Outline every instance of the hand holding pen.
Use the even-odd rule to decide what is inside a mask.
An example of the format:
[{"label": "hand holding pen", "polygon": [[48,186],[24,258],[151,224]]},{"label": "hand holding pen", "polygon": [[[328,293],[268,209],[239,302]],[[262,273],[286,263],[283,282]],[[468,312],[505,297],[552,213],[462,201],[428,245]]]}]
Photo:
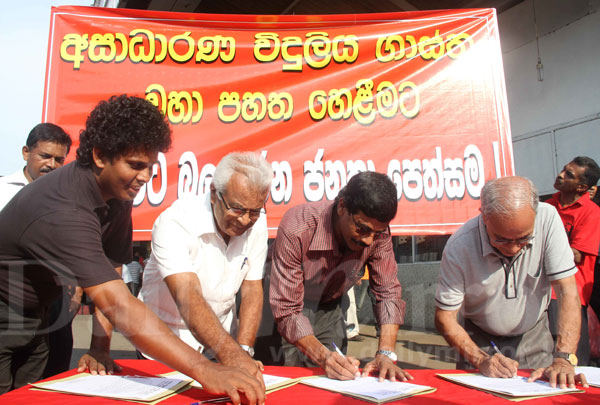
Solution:
[{"label": "hand holding pen", "polygon": [[358,360],[352,357],[344,355],[342,351],[338,348],[336,344],[332,343],[334,350],[334,352],[327,356],[323,365],[322,366],[325,370],[328,377],[341,380],[350,380],[361,376],[358,367],[360,363]]},{"label": "hand holding pen", "polygon": [[489,341],[495,353],[493,355],[489,356],[480,363],[478,368],[480,369],[481,373],[489,377],[512,378],[517,376],[517,373],[519,364],[518,362],[503,355],[497,345],[493,341]]}]

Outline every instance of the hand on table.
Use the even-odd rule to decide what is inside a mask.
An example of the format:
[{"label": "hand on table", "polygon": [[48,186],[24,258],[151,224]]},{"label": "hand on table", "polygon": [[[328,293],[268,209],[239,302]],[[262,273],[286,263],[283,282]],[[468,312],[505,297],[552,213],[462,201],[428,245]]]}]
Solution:
[{"label": "hand on table", "polygon": [[554,358],[553,362],[548,368],[538,368],[532,372],[528,380],[530,382],[537,380],[543,376],[547,378],[552,387],[556,387],[558,383],[560,388],[575,388],[575,384],[579,383],[584,387],[588,387],[588,383],[584,374],[575,374],[574,368],[569,361],[561,358]]},{"label": "hand on table", "polygon": [[256,364],[256,365],[262,374],[263,371],[264,373],[264,367],[263,363],[259,360],[254,360]]},{"label": "hand on table", "polygon": [[518,362],[499,353],[495,353],[494,355],[488,357],[481,362],[478,367],[481,373],[487,377],[508,378],[514,378],[517,374],[519,364]]},{"label": "hand on table", "polygon": [[202,377],[198,380],[202,385],[204,390],[210,393],[220,395],[226,395],[230,397],[233,404],[238,405],[242,403],[252,405],[262,405],[265,401],[265,387],[261,377],[260,384],[254,376],[249,375],[246,371],[223,365],[210,362],[203,364]]},{"label": "hand on table", "polygon": [[81,357],[78,363],[78,372],[83,372],[87,370],[93,375],[110,375],[115,372],[119,372],[123,369],[119,365],[115,363],[108,353],[105,353],[94,350],[90,350]]},{"label": "hand on table", "polygon": [[349,356],[344,356],[334,351],[329,351],[325,359],[321,362],[320,366],[325,370],[327,377],[340,380],[351,380],[360,376],[360,373],[358,367],[360,363],[356,358]]},{"label": "hand on table", "polygon": [[262,362],[255,360],[251,357],[240,347],[239,350],[234,350],[228,353],[224,356],[219,356],[219,362],[223,365],[241,369],[250,375],[256,378],[261,386],[263,391],[265,390],[264,381],[262,374],[264,367]]},{"label": "hand on table", "polygon": [[411,374],[397,366],[389,357],[383,354],[377,354],[374,360],[366,364],[363,370],[362,376],[365,377],[369,375],[371,371],[379,370],[379,381],[383,381],[387,378],[391,381],[405,381],[414,379]]}]

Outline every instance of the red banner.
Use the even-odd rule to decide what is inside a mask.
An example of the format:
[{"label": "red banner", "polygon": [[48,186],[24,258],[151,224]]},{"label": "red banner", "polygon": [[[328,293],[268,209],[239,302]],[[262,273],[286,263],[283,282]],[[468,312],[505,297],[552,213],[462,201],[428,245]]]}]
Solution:
[{"label": "red banner", "polygon": [[508,114],[496,15],[491,9],[350,15],[268,16],[212,15],[66,6],[52,9],[43,120],[59,124],[74,136],[84,127],[85,119],[97,102],[116,94],[138,95],[151,101],[166,114],[174,132],[173,148],[155,164],[153,178],[134,200],[134,239],[148,240],[154,219],[175,200],[188,193],[207,193],[215,164],[229,151],[250,150],[262,153],[273,166],[275,176],[267,206],[269,231],[272,237],[282,216],[289,207],[309,201],[332,200],[352,175],[367,169],[388,174],[397,186],[399,211],[391,226],[394,234],[449,234],[478,211],[480,190],[487,179],[514,174]]}]

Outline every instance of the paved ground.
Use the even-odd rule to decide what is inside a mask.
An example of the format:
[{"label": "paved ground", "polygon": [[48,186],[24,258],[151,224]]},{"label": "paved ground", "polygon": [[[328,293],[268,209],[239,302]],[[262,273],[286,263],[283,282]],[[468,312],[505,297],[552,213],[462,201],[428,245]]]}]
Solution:
[{"label": "paved ground", "polygon": [[[455,351],[449,347],[444,339],[436,333],[429,331],[400,330],[397,341],[396,350],[398,357],[400,366],[407,369],[455,369]],[[361,342],[349,342],[348,353],[365,362],[371,359],[377,349],[378,338],[377,340],[374,326],[368,325],[360,325],[360,333],[365,339]]]},{"label": "paved ground", "polygon": [[[401,330],[398,337],[396,352],[397,352],[400,366],[407,369],[455,369],[455,352],[449,348],[444,339],[436,333],[424,331]],[[71,368],[75,367],[78,360],[89,347],[91,332],[91,315],[77,315],[73,321],[74,348],[71,363]],[[361,342],[349,342],[348,353],[364,362],[370,360],[377,349],[377,340],[374,327],[369,325],[360,325],[361,336],[365,339]],[[115,332],[111,344],[111,354],[114,359],[136,359],[134,347],[119,332]]]}]

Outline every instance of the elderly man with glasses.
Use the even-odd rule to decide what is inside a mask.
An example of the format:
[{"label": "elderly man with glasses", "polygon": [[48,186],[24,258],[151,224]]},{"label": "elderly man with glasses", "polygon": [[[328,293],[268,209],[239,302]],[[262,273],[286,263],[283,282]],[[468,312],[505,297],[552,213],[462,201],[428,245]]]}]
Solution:
[{"label": "elderly man with glasses", "polygon": [[373,370],[379,370],[379,377],[405,381],[412,378],[410,374],[395,365],[396,360],[395,347],[399,325],[403,322],[405,304],[401,299],[401,287],[397,277],[397,266],[393,252],[389,224],[397,213],[397,190],[392,181],[383,173],[363,172],[352,177],[334,200],[300,205],[292,208],[282,218],[274,245],[270,289],[270,304],[281,336],[284,362],[285,366],[321,366],[330,378],[349,380],[359,375],[357,359],[345,356],[347,344],[343,312],[341,306],[341,296],[360,280],[365,270],[365,265],[369,265],[369,285],[376,297],[375,315],[382,330],[374,360],[364,366],[363,375],[367,375]]},{"label": "elderly man with glasses", "polygon": [[[438,330],[459,353],[457,368],[478,368],[485,376],[507,378],[515,376],[519,367],[534,370],[528,380],[533,381],[543,376],[549,379],[552,386],[573,387],[577,379],[574,372],[575,359],[573,355],[579,338],[581,312],[575,277],[576,269],[565,231],[557,211],[549,204],[539,203],[536,189],[529,179],[515,176],[495,179],[486,183],[481,192],[481,214],[465,223],[449,240],[444,250],[436,298],[435,322]],[[555,346],[549,329],[547,311],[551,295],[551,286],[557,294],[560,314],[559,323],[559,337]],[[459,311],[463,322],[459,324],[457,317]],[[584,384],[585,377],[579,376]]]},{"label": "elderly man with glasses", "polygon": [[[155,222],[152,232],[152,252],[144,272],[140,299],[164,321],[176,335],[193,348],[226,365],[240,367],[253,375],[262,383],[262,363],[252,359],[254,351],[253,347],[261,317],[263,298],[262,278],[267,251],[267,232],[265,204],[270,188],[273,175],[271,166],[260,155],[249,152],[233,152],[224,157],[216,167],[209,194],[182,198],[162,213]],[[238,322],[235,303],[237,291],[241,290],[241,303]]]}]

